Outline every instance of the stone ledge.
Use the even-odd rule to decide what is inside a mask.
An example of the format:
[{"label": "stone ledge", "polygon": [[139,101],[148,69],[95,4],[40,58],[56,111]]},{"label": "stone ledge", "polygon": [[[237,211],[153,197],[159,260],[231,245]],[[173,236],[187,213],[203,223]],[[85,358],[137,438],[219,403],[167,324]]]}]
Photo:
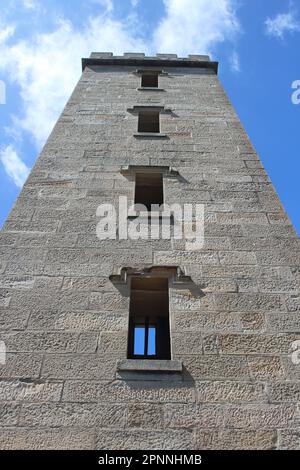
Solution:
[{"label": "stone ledge", "polygon": [[134,175],[137,173],[162,173],[164,176],[169,177],[180,177],[179,172],[172,167],[171,166],[153,165],[134,165],[128,164],[130,165],[122,165],[120,171],[123,176],[127,176]]},{"label": "stone ledge", "polygon": [[165,89],[156,87],[138,87],[137,89],[138,91],[142,91],[159,92],[165,92]]},{"label": "stone ledge", "polygon": [[203,55],[192,54],[185,58],[180,58],[175,54],[158,54],[155,56],[146,56],[142,53],[126,53],[122,56],[115,56],[111,53],[107,52],[92,52],[89,58],[82,58],[82,71],[88,66],[109,66],[113,65],[122,66],[126,66],[143,67],[147,66],[152,67],[182,67],[211,69],[212,73],[218,74],[218,62],[212,61],[210,60],[209,56]]},{"label": "stone ledge", "polygon": [[166,139],[168,138],[167,134],[162,133],[148,132],[139,132],[132,135],[136,138],[151,138],[160,139],[158,138]]},{"label": "stone ledge", "polygon": [[154,211],[156,210],[150,211],[152,210],[146,211],[129,211],[127,218],[128,220],[137,218],[138,217],[141,219],[150,220],[150,218],[152,222],[156,220],[162,221],[163,220],[170,220],[171,223],[174,223],[174,214],[172,213],[166,213],[161,209],[162,210]]},{"label": "stone ledge", "polygon": [[169,109],[166,109],[164,106],[149,104],[147,105],[135,105],[131,108],[127,108],[127,112],[128,112],[133,115],[138,115],[140,111],[141,112],[150,112],[155,111],[161,113],[168,113],[173,112]]},{"label": "stone ledge", "polygon": [[117,363],[117,372],[144,372],[167,373],[182,373],[182,361],[178,360],[155,360],[133,359],[128,359],[124,360],[119,360]]}]

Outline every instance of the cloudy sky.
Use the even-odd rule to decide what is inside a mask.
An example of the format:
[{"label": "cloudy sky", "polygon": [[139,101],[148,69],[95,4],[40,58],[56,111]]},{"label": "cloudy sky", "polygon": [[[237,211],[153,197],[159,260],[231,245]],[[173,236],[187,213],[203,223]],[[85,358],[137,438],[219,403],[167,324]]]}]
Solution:
[{"label": "cloudy sky", "polygon": [[157,52],[177,53],[181,57],[194,53],[207,54],[220,62],[219,76],[267,170],[291,219],[300,233],[299,201],[300,197],[299,171],[300,167],[299,140],[300,106],[292,103],[292,92],[300,96],[292,87],[293,82],[300,79],[299,55],[300,45],[300,0],[70,0],[0,0],[0,226],[6,218],[39,152],[80,75],[81,69],[80,58],[89,56],[91,51],[108,51],[118,54],[135,51],[153,55]]}]

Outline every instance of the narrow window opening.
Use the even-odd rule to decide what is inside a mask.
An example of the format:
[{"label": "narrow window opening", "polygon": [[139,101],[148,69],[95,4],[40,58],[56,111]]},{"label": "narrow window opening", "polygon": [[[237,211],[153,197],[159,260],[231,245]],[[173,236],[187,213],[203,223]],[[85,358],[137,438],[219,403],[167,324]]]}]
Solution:
[{"label": "narrow window opening", "polygon": [[128,359],[171,359],[170,344],[169,309],[168,286],[168,278],[144,278],[134,277],[131,281],[130,311],[129,318]]},{"label": "narrow window opening", "polygon": [[161,205],[164,203],[163,186],[163,178],[162,173],[136,173],[135,180],[135,204],[142,204],[146,206],[149,212],[152,204]]},{"label": "narrow window opening", "polygon": [[145,88],[157,88],[158,86],[158,73],[143,73],[142,75],[141,82],[141,86]]},{"label": "narrow window opening", "polygon": [[141,111],[139,112],[138,123],[138,132],[157,133],[161,132],[160,131],[159,116],[159,111]]}]

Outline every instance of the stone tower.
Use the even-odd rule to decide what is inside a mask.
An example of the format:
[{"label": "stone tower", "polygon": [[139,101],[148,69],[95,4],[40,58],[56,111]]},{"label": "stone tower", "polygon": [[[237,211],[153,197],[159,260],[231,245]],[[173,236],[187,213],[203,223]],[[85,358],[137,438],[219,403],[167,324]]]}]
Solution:
[{"label": "stone tower", "polygon": [[[138,53],[115,57],[110,53],[92,53],[90,58],[84,59],[82,76],[39,157],[0,235],[0,337],[2,350],[0,368],[0,448],[131,449],[271,449],[300,448],[299,418],[297,404],[300,400],[299,242],[267,175],[217,78],[217,64],[206,56],[190,55],[187,59],[164,53],[151,58]],[[105,202],[118,206],[120,196],[127,196],[129,203],[196,203],[204,205],[204,247],[187,251],[184,240],[158,238],[149,240],[101,239],[96,235],[97,207]],[[128,225],[135,220],[133,215],[128,217]]]}]

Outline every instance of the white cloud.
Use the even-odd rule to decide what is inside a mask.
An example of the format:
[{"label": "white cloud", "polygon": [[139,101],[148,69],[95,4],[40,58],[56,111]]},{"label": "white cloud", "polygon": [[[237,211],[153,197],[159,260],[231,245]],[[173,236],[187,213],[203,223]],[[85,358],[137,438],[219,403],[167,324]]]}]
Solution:
[{"label": "white cloud", "polygon": [[96,3],[99,4],[105,8],[106,12],[112,12],[114,8],[113,0],[91,0],[92,3]]},{"label": "white cloud", "polygon": [[140,0],[131,0],[131,6],[134,8],[138,5],[139,1]]},{"label": "white cloud", "polygon": [[12,36],[13,36],[15,30],[14,26],[9,26],[0,31],[0,45],[6,41]]},{"label": "white cloud", "polygon": [[161,22],[154,35],[156,48],[158,52],[178,53],[179,55],[184,56],[188,54],[197,53],[203,54],[210,53],[214,46],[218,43],[234,37],[240,28],[235,9],[236,4],[235,0],[164,0],[166,11],[166,16]]},{"label": "white cloud", "polygon": [[91,51],[106,50],[121,54],[124,50],[141,51],[148,49],[144,43],[129,32],[126,24],[100,15],[88,21],[85,29],[81,31],[76,30],[69,21],[61,21],[53,32],[36,35],[32,40],[24,41],[18,41],[11,45],[5,44],[0,45],[0,53],[1,57],[0,68],[7,74],[8,78],[19,86],[23,105],[23,113],[14,118],[19,128],[31,134],[39,148],[43,145],[81,73],[81,57],[88,57]]},{"label": "white cloud", "polygon": [[23,5],[25,8],[34,10],[34,9],[38,8],[39,4],[36,0],[22,0]]},{"label": "white cloud", "polygon": [[265,22],[266,31],[267,35],[273,36],[282,39],[285,33],[291,33],[295,32],[300,31],[300,22],[297,20],[295,12],[291,10],[289,12],[276,15],[274,18],[268,18]]},{"label": "white cloud", "polygon": [[240,72],[241,70],[240,63],[240,59],[238,53],[235,51],[234,50],[230,57],[230,67],[233,72]]},{"label": "white cloud", "polygon": [[28,175],[30,170],[17,154],[14,148],[10,144],[4,148],[0,150],[0,159],[8,176],[11,178],[17,187],[22,187]]}]

